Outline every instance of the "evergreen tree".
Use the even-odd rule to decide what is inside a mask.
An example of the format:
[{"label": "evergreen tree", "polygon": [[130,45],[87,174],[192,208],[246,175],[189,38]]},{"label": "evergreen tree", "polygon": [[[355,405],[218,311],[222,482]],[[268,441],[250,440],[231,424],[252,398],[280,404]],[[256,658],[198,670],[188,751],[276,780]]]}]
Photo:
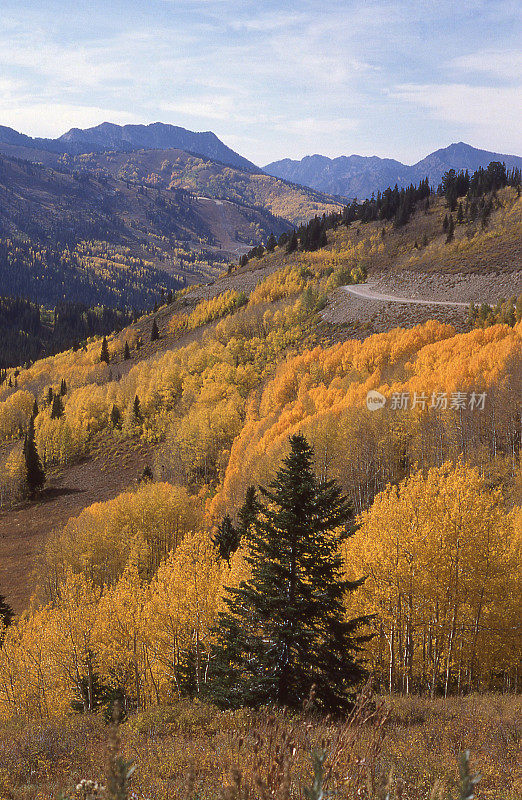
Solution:
[{"label": "evergreen tree", "polygon": [[448,224],[447,232],[446,243],[448,243],[452,241],[454,237],[454,230],[455,226],[453,218],[453,217],[450,213]]},{"label": "evergreen tree", "polygon": [[121,424],[121,413],[118,408],[114,403],[112,406],[110,418],[112,428],[118,428]]},{"label": "evergreen tree", "polygon": [[14,611],[7,602],[4,596],[0,594],[0,621],[6,628],[12,623],[14,616]]},{"label": "evergreen tree", "polygon": [[153,322],[151,330],[151,342],[156,341],[160,338],[159,331],[156,319],[154,319]]},{"label": "evergreen tree", "polygon": [[60,389],[60,394],[62,397],[66,395],[67,393],[67,387],[66,380],[64,379],[62,379]]},{"label": "evergreen tree", "polygon": [[239,536],[238,547],[243,538],[247,537],[253,525],[259,514],[260,508],[255,487],[250,485],[246,492],[244,504],[240,509],[238,513],[238,521],[237,528]]},{"label": "evergreen tree", "polygon": [[345,621],[344,600],[346,593],[357,588],[364,580],[349,582],[344,579],[340,545],[354,530],[348,526],[354,510],[334,481],[320,483],[313,472],[313,451],[302,434],[290,437],[291,450],[270,487],[261,491],[265,501],[248,535],[249,553],[247,559],[252,569],[251,578],[236,589],[228,589],[228,611],[220,613],[215,631],[216,641],[212,651],[213,668],[209,688],[212,699],[223,707],[255,706],[273,702],[299,708],[314,688],[315,702],[323,712],[341,713],[348,710],[352,702],[352,688],[364,675],[366,670],[354,659],[366,637],[357,634],[357,629],[368,621],[368,617]]},{"label": "evergreen tree", "polygon": [[288,241],[286,251],[289,255],[294,252],[298,249],[298,244],[297,233],[294,229]]},{"label": "evergreen tree", "polygon": [[456,220],[457,224],[462,224],[464,221],[464,211],[462,202],[459,202]]},{"label": "evergreen tree", "polygon": [[267,242],[266,247],[267,252],[273,252],[275,248],[277,243],[275,237],[273,233],[271,233],[269,237]]},{"label": "evergreen tree", "polygon": [[34,419],[35,418],[38,416],[39,410],[37,399],[35,397],[32,411],[32,415]]},{"label": "evergreen tree", "polygon": [[131,356],[130,349],[129,345],[127,341],[125,341],[124,351],[124,355],[123,356],[124,360],[129,360]]},{"label": "evergreen tree", "polygon": [[150,465],[146,465],[142,471],[138,479],[138,484],[153,482],[154,478],[153,471]]},{"label": "evergreen tree", "polygon": [[52,405],[54,396],[53,388],[49,386],[47,394],[47,399],[48,405]]},{"label": "evergreen tree", "polygon": [[43,487],[45,483],[45,473],[36,447],[34,421],[33,417],[31,417],[24,443],[24,453],[26,472],[26,481],[29,492],[31,498],[34,498]]},{"label": "evergreen tree", "polygon": [[54,396],[52,405],[51,414],[51,419],[58,419],[62,417],[64,412],[63,404],[62,399],[60,393]]},{"label": "evergreen tree", "polygon": [[101,351],[100,356],[100,361],[105,363],[108,364],[110,360],[108,345],[106,337],[104,337],[102,343]]},{"label": "evergreen tree", "polygon": [[238,531],[233,525],[230,516],[227,514],[219,525],[216,533],[212,540],[214,545],[217,549],[221,558],[229,564],[231,556],[237,549],[240,543],[240,536]]},{"label": "evergreen tree", "polygon": [[9,627],[13,621],[14,615],[14,611],[7,602],[4,596],[0,594],[0,648],[3,644],[5,633],[5,628]]},{"label": "evergreen tree", "polygon": [[142,420],[141,406],[140,401],[138,395],[136,395],[134,399],[133,406],[133,411],[134,417],[138,420]]}]

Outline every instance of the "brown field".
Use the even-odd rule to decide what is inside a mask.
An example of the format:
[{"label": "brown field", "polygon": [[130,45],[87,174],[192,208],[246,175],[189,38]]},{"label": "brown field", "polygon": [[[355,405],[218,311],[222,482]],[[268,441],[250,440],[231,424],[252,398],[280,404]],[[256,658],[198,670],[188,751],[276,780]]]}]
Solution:
[{"label": "brown field", "polygon": [[[304,798],[304,789],[312,783],[311,752],[316,747],[326,752],[324,767],[325,788],[331,798],[376,800],[382,798],[414,800],[457,797],[458,755],[469,747],[471,771],[482,775],[475,800],[515,800],[522,797],[522,698],[508,695],[473,695],[461,698],[427,700],[415,697],[394,697],[361,705],[352,719],[341,723],[282,712],[250,711],[221,712],[211,706],[188,700],[129,718],[119,729],[124,757],[134,762],[136,769],[130,788],[133,800],[165,800],[172,798],[232,798]],[[61,792],[71,795],[80,779],[104,780],[107,773],[107,745],[111,730],[99,716],[72,715],[64,720],[13,724],[0,730],[0,797],[28,800],[59,797]]]}]

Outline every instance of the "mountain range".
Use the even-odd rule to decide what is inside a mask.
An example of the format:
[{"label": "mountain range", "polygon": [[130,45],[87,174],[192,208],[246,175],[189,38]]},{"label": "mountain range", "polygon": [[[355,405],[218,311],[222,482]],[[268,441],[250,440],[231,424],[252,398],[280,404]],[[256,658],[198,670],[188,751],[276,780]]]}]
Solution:
[{"label": "mountain range", "polygon": [[29,150],[37,150],[53,153],[73,155],[111,151],[128,152],[145,149],[167,149],[174,148],[208,157],[214,160],[249,171],[256,172],[261,171],[255,165],[229,148],[212,132],[195,132],[179,127],[159,122],[148,125],[128,125],[120,126],[107,121],[97,126],[86,129],[73,128],[56,139],[33,138],[4,126],[0,126],[0,145]]},{"label": "mountain range", "polygon": [[366,157],[355,155],[338,157],[333,159],[320,155],[307,156],[300,160],[284,159],[270,163],[263,168],[265,172],[273,176],[331,194],[345,197],[362,199],[396,184],[401,188],[428,178],[432,186],[438,186],[444,173],[452,168],[458,171],[467,169],[471,173],[481,167],[485,167],[492,161],[505,162],[507,169],[522,168],[522,157],[508,155],[477,149],[461,141],[434,152],[411,166],[392,159],[384,159],[376,156]]}]

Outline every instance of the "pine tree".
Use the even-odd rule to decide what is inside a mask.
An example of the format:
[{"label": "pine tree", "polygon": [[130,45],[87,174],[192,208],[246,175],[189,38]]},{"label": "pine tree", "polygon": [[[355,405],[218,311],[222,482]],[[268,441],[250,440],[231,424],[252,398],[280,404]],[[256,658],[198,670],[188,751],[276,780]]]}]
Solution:
[{"label": "pine tree", "polygon": [[298,249],[298,242],[297,235],[294,229],[288,241],[286,251],[289,255],[294,252]]},{"label": "pine tree", "polygon": [[60,394],[54,396],[52,405],[51,414],[51,419],[58,419],[62,417],[64,412],[63,404],[62,399]]},{"label": "pine tree", "polygon": [[450,243],[453,240],[454,236],[454,230],[455,226],[453,218],[453,217],[450,213],[447,231],[446,243]]},{"label": "pine tree", "polygon": [[110,418],[112,428],[118,428],[121,424],[121,413],[118,408],[114,403],[112,406]]},{"label": "pine tree", "polygon": [[134,399],[133,406],[133,411],[134,417],[138,420],[142,420],[141,406],[140,401],[138,395],[136,395]]},{"label": "pine tree", "polygon": [[151,342],[156,341],[160,338],[159,333],[159,331],[156,319],[154,319],[153,322],[151,330]]},{"label": "pine tree", "polygon": [[48,405],[52,405],[53,400],[54,396],[53,388],[49,386],[47,394],[47,399]]},{"label": "pine tree", "polygon": [[106,337],[104,337],[102,343],[101,351],[100,356],[100,361],[105,363],[108,364],[110,360],[109,350],[108,349],[108,345]]},{"label": "pine tree", "polygon": [[45,473],[36,447],[34,421],[33,417],[31,417],[24,443],[24,453],[26,472],[26,481],[29,492],[31,498],[34,498],[43,487],[45,483]]},{"label": "pine tree", "polygon": [[247,559],[252,569],[251,578],[236,589],[228,589],[228,611],[220,613],[215,631],[216,641],[212,651],[213,670],[208,689],[212,699],[223,707],[255,706],[273,702],[298,708],[314,689],[315,703],[324,712],[346,712],[352,704],[351,689],[366,673],[355,657],[366,637],[357,635],[357,629],[368,621],[368,617],[345,621],[344,600],[346,593],[357,588],[364,581],[344,581],[340,545],[354,530],[348,526],[354,510],[334,481],[320,483],[312,470],[313,452],[302,434],[290,437],[291,452],[284,461],[269,489],[261,489],[264,502],[248,536],[249,553]]},{"label": "pine tree", "polygon": [[39,410],[37,399],[35,397],[32,411],[32,415],[34,419],[35,418],[38,416]]},{"label": "pine tree", "polygon": [[67,387],[66,380],[64,379],[62,379],[60,389],[60,394],[62,397],[66,395],[67,393]]},{"label": "pine tree", "polygon": [[14,611],[7,602],[4,595],[0,595],[0,623],[7,627],[12,623],[14,616]]},{"label": "pine tree", "polygon": [[230,516],[226,514],[219,526],[216,533],[212,540],[214,545],[218,551],[221,558],[229,564],[231,556],[237,549],[240,543],[240,537],[239,533],[233,525]]},{"label": "pine tree", "polygon": [[13,620],[14,616],[14,611],[7,602],[4,596],[0,594],[0,648],[3,644],[5,633],[5,629],[10,626]]},{"label": "pine tree", "polygon": [[462,202],[459,202],[456,219],[457,224],[462,224],[464,221],[464,211]]},{"label": "pine tree", "polygon": [[271,233],[268,239],[266,244],[266,248],[267,252],[273,252],[275,248],[277,243],[275,237],[273,233]]},{"label": "pine tree", "polygon": [[259,514],[260,508],[255,487],[250,485],[246,492],[244,504],[240,509],[237,516],[238,521],[237,528],[239,536],[238,547],[243,538],[247,537],[253,525]]},{"label": "pine tree", "polygon": [[125,341],[124,351],[124,355],[123,356],[124,360],[129,360],[131,356],[130,349],[129,345],[127,341]]}]

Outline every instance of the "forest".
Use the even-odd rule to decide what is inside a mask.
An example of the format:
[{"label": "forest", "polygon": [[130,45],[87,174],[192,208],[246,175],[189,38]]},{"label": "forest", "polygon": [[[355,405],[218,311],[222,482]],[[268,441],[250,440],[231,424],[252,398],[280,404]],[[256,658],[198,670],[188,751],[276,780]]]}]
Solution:
[{"label": "forest", "polygon": [[[231,797],[257,791],[263,796],[294,796],[284,776],[291,764],[308,786],[304,755],[315,735],[316,779],[370,797],[426,797],[438,778],[447,798],[459,751],[475,746],[488,797],[516,798],[522,638],[522,470],[522,308],[518,300],[470,313],[464,332],[437,320],[358,338],[334,336],[321,317],[332,291],[365,280],[372,263],[430,207],[437,205],[440,247],[453,247],[441,222],[451,211],[450,175],[437,195],[426,184],[388,193],[331,217],[318,217],[276,241],[274,236],[224,276],[248,277],[251,266],[274,265],[251,289],[222,289],[190,303],[190,289],[159,300],[155,312],[127,321],[100,313],[96,325],[86,309],[57,307],[54,325],[73,329],[77,313],[84,322],[81,345],[5,371],[0,387],[1,501],[5,511],[44,502],[53,476],[93,457],[95,449],[115,447],[122,453],[139,441],[151,453],[135,483],[108,500],[88,505],[48,535],[36,565],[37,589],[29,607],[16,616],[3,599],[0,656],[0,720],[5,730],[36,721],[43,732],[63,728],[78,753],[105,736],[105,718],[118,717],[125,745],[109,744],[121,778],[129,751],[138,762],[136,797],[163,796],[165,789],[195,797],[187,752],[192,748],[200,796],[214,796],[221,773],[242,769]],[[519,178],[505,175],[500,184],[482,183],[486,205],[498,191],[512,213],[520,209]],[[486,691],[498,699],[502,745],[478,698]],[[459,185],[457,201],[470,204],[477,184],[475,176]],[[437,743],[438,762],[430,761],[422,730]],[[386,402],[375,412],[367,406],[368,392],[378,392]],[[38,309],[28,303],[23,310],[38,335]],[[367,236],[346,237],[366,223],[379,223]],[[320,756],[334,752],[331,772],[322,774]],[[266,775],[255,761],[257,751],[275,771]],[[429,716],[429,728],[416,729],[420,713]],[[168,753],[168,735],[175,737],[180,752]],[[249,753],[242,756],[238,733],[247,738]],[[47,752],[42,760],[55,765],[60,757]],[[462,781],[473,779],[464,758]],[[505,748],[501,769],[496,748]]]}]

